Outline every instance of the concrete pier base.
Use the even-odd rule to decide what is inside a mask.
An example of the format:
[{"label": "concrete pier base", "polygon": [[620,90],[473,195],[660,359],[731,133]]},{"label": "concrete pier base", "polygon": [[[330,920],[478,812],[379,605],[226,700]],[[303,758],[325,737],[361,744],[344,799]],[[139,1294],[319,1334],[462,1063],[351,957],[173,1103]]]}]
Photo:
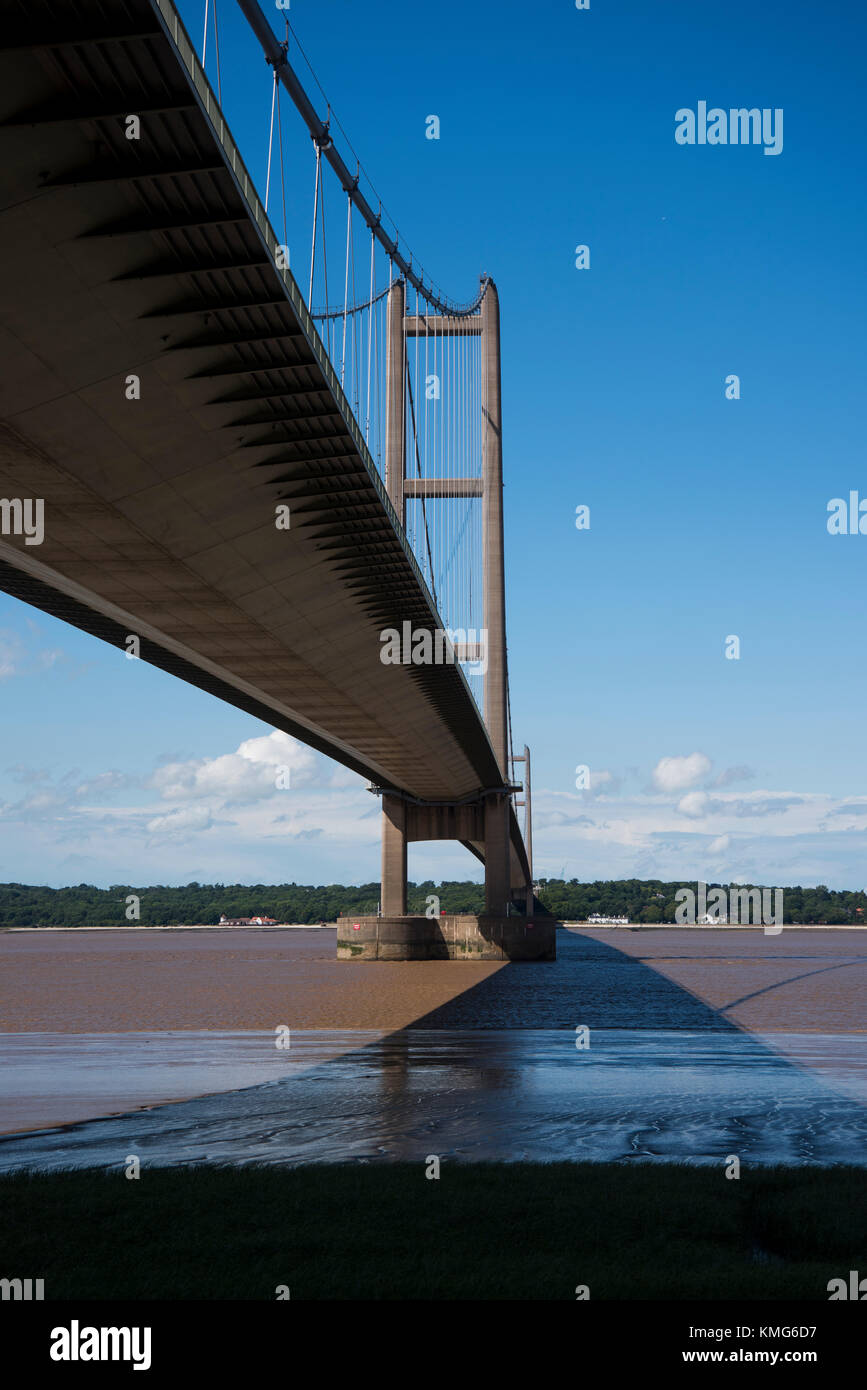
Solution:
[{"label": "concrete pier base", "polygon": [[556,920],[547,917],[497,916],[464,914],[429,919],[421,915],[389,916],[357,916],[338,920],[337,959],[399,961],[430,960],[556,960]]}]

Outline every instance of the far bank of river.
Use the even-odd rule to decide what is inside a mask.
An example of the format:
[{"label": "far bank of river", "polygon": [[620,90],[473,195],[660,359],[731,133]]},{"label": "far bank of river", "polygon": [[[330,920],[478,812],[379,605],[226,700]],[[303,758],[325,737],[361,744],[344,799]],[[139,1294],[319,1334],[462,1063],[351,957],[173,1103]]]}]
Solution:
[{"label": "far bank of river", "polygon": [[71,926],[60,926],[0,927],[0,930],[12,932],[42,933],[49,932],[119,932],[134,933],[159,931],[262,932],[289,930],[299,930],[316,931],[330,928],[335,929],[337,924],[324,922],[311,924],[293,923],[277,923],[267,926],[258,924],[246,926],[215,924],[118,924]]},{"label": "far bank of river", "polygon": [[[104,925],[5,927],[0,923],[0,931],[23,933],[69,932],[75,933],[96,932],[114,932],[127,933],[185,931],[230,932],[276,932],[288,930],[316,931],[337,929],[337,922],[287,923],[268,925],[252,924],[248,926],[213,924],[108,924]],[[767,936],[779,935],[783,931],[821,931],[864,932],[867,926],[855,927],[847,924],[801,923],[786,924],[782,927],[765,928],[751,924],[708,923],[702,925],[674,923],[601,923],[582,920],[558,920],[558,927],[606,932],[629,931],[634,932],[683,931],[729,931],[760,932]]]}]

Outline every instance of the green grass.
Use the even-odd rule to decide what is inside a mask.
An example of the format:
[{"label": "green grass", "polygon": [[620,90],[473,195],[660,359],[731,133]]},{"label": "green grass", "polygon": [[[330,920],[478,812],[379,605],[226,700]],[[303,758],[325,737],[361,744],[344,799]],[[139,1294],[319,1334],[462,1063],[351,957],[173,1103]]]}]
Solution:
[{"label": "green grass", "polygon": [[444,1161],[439,1180],[425,1179],[425,1164],[316,1165],[301,1168],[200,1166],[175,1169],[143,1169],[138,1181],[91,1170],[0,1176],[0,1276],[44,1277],[46,1298],[271,1300],[287,1284],[293,1299],[575,1299],[575,1285],[589,1284],[591,1299],[827,1299],[827,1281],[857,1269],[867,1276],[865,1171],[851,1168],[742,1170],[740,1180],[727,1180],[719,1167],[643,1164],[460,1164]]}]

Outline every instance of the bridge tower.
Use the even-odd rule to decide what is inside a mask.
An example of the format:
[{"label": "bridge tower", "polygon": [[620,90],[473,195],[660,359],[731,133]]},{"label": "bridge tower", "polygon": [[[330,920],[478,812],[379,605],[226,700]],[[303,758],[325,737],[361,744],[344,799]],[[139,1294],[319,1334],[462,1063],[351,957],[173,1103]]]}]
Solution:
[{"label": "bridge tower", "polygon": [[[523,922],[533,914],[532,874],[527,857],[516,850],[512,811],[508,740],[508,682],[505,616],[502,433],[499,302],[495,284],[487,278],[478,315],[407,315],[404,280],[395,281],[389,292],[386,385],[385,481],[388,495],[402,526],[406,523],[406,498],[480,497],[482,510],[483,624],[486,631],[487,668],[484,683],[484,719],[502,779],[498,785],[481,789],[475,801],[450,804],[424,804],[393,792],[383,792],[381,917],[390,920],[407,915],[407,844],[413,840],[459,839],[485,863],[485,917],[492,923],[507,921],[519,902]],[[426,335],[433,337],[474,335],[481,339],[482,405],[482,468],[477,482],[463,478],[414,478],[407,476],[406,441],[407,339]],[[472,659],[472,652],[457,650],[457,658]]]}]

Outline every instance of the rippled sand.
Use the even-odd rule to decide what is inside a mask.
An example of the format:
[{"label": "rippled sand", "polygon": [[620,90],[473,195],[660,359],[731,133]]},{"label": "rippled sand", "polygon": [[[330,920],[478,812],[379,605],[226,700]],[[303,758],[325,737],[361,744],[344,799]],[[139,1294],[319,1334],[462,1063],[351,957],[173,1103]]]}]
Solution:
[{"label": "rippled sand", "polygon": [[661,1160],[722,1165],[732,1153],[745,1164],[867,1164],[867,1049],[864,1038],[771,1034],[763,1038],[737,1031],[591,1029],[589,1048],[577,1050],[574,1031],[548,1029],[490,1030],[413,1029],[386,1034],[327,1031],[297,1034],[289,1051],[278,1056],[271,1035],[186,1034],[69,1039],[65,1051],[39,1060],[37,1042],[29,1062],[32,1077],[47,1060],[49,1085],[96,1086],[105,1105],[112,1075],[133,1099],[150,1083],[145,1052],[165,1074],[200,1085],[222,1078],[241,1089],[64,1128],[0,1138],[0,1172],[22,1165],[42,1167],[97,1166],[119,1171],[132,1153],[146,1166],[194,1163],[424,1162],[430,1153],[446,1160]]}]

